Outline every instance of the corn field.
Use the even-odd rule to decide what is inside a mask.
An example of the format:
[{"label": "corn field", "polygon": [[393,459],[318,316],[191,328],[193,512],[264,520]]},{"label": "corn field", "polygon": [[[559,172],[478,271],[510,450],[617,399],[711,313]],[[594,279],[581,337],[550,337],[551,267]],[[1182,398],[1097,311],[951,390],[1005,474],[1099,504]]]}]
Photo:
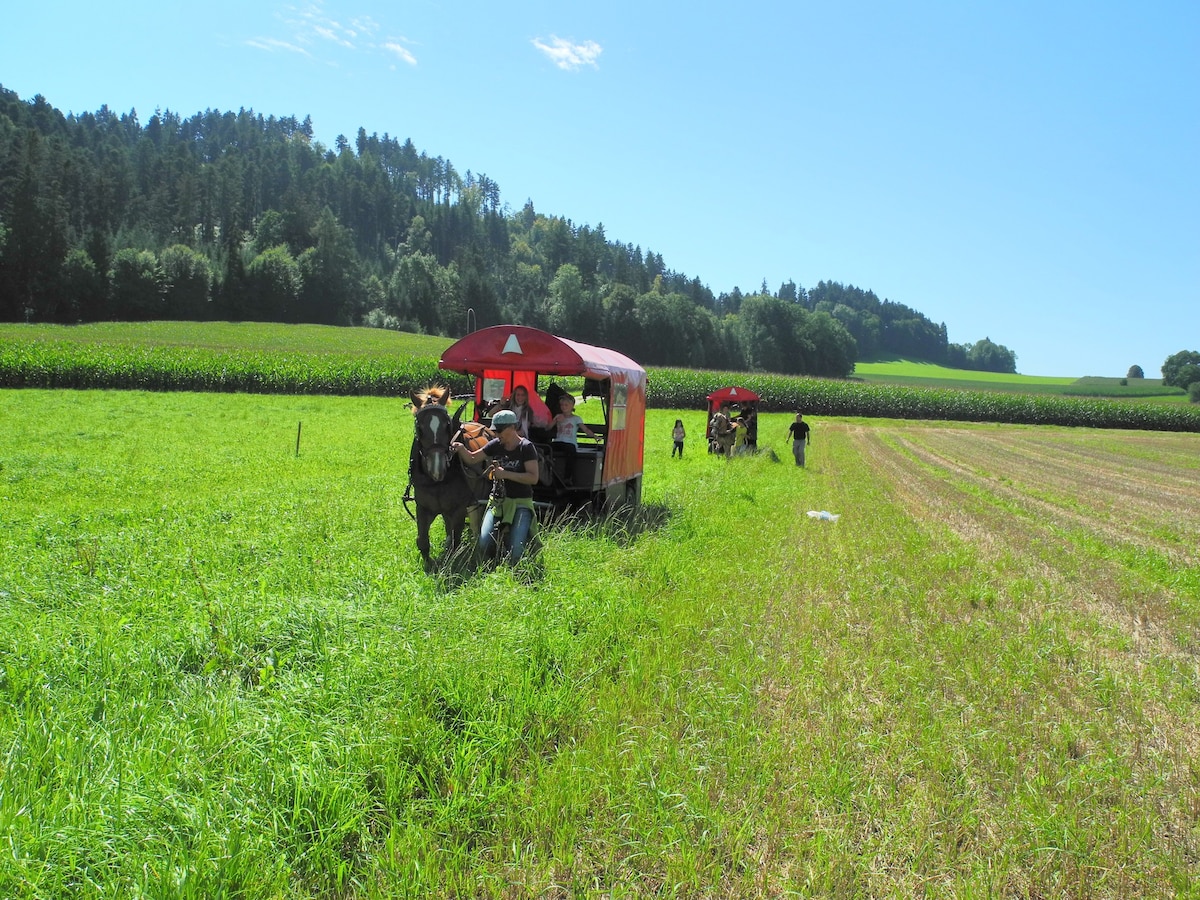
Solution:
[{"label": "corn field", "polygon": [[[0,331],[0,388],[136,389],[140,390],[256,393],[294,395],[403,396],[432,382],[447,383],[457,394],[471,390],[469,379],[439,370],[431,339],[411,350],[402,335],[390,343],[364,339],[361,348],[331,343],[302,331],[286,332],[287,326],[262,326],[213,345],[197,342],[154,343],[136,340],[137,326],[122,326],[136,337],[117,341],[110,333],[94,340],[55,336],[57,332],[36,332],[33,340],[19,338],[20,332]],[[991,422],[1200,433],[1200,408],[1181,405],[1027,393],[902,386],[776,375],[662,368],[649,370],[648,406],[663,409],[706,409],[708,393],[730,384],[749,386],[762,397],[761,410],[828,416]],[[218,324],[196,328],[231,329],[235,326]]]}]

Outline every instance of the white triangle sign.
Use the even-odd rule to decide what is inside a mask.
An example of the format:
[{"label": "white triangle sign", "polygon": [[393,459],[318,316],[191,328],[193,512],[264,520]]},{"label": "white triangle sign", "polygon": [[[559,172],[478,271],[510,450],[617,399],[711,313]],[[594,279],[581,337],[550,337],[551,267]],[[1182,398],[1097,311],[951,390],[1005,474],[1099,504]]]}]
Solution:
[{"label": "white triangle sign", "polygon": [[505,344],[502,350],[502,354],[513,353],[523,355],[523,351],[515,333],[511,333],[507,339]]}]

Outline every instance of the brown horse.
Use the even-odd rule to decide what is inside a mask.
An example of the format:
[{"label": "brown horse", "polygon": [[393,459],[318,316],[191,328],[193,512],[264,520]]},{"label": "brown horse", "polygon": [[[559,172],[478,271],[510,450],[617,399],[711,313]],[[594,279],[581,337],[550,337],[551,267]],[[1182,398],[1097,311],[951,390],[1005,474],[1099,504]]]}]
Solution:
[{"label": "brown horse", "polygon": [[[459,548],[468,514],[474,512],[471,517],[473,531],[477,538],[482,515],[482,503],[486,499],[490,485],[482,470],[465,466],[449,448],[455,438],[464,443],[489,439],[491,435],[480,424],[470,422],[460,429],[458,413],[451,417],[445,405],[449,397],[449,389],[439,385],[411,394],[415,431],[410,459],[409,476],[416,507],[417,543],[426,571],[432,570],[429,533],[434,519],[441,515],[446,529],[446,555],[452,554]],[[405,501],[410,499],[406,490]]]}]

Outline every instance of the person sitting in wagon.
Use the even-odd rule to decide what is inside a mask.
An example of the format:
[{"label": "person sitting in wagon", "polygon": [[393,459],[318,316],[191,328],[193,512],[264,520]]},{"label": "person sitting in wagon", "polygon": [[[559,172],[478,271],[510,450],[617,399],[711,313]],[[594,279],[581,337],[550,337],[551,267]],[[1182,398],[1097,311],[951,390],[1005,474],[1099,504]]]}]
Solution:
[{"label": "person sitting in wagon", "polygon": [[[488,414],[494,416],[500,409],[510,410],[517,416],[517,430],[523,438],[530,439],[533,428],[545,428],[549,423],[548,409],[544,412],[531,403],[529,390],[523,385],[517,385],[513,389],[509,397],[498,401],[488,410]],[[544,404],[539,404],[544,410]]]},{"label": "person sitting in wagon", "polygon": [[560,454],[565,458],[565,471],[564,482],[569,486],[573,485],[574,465],[578,450],[578,433],[581,429],[595,440],[599,440],[599,435],[595,432],[574,412],[575,404],[574,397],[565,392],[559,395],[559,413],[554,416],[552,423],[555,433],[551,447],[556,456]]}]

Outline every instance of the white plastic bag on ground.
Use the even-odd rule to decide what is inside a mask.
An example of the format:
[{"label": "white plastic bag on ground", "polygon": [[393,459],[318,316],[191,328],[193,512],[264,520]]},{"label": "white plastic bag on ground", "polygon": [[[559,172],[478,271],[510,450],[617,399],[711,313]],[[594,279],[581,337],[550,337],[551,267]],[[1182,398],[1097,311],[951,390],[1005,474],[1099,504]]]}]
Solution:
[{"label": "white plastic bag on ground", "polygon": [[824,521],[837,521],[841,514],[834,514],[826,510],[821,510],[819,511],[808,511],[807,514],[810,518],[818,519]]}]

